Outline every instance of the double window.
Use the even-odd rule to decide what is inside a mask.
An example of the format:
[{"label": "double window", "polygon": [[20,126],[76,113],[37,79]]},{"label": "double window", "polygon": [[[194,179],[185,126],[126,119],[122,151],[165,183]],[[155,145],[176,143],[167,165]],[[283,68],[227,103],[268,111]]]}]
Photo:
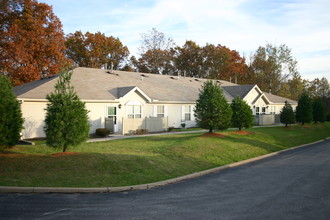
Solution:
[{"label": "double window", "polygon": [[140,105],[128,105],[127,107],[126,105],[127,117],[128,118],[142,118],[142,106]]},{"label": "double window", "polygon": [[163,105],[157,105],[156,113],[157,117],[165,117],[165,106]]},{"label": "double window", "polygon": [[191,121],[191,117],[192,109],[191,105],[185,105],[183,109],[184,109],[184,120],[187,121]]}]

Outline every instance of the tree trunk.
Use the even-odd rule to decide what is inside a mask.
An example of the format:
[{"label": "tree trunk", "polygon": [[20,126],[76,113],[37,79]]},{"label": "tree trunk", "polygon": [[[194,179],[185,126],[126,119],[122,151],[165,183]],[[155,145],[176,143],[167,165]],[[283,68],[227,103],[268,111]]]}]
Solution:
[{"label": "tree trunk", "polygon": [[209,133],[212,133],[213,132],[213,128],[210,128],[209,131]]}]

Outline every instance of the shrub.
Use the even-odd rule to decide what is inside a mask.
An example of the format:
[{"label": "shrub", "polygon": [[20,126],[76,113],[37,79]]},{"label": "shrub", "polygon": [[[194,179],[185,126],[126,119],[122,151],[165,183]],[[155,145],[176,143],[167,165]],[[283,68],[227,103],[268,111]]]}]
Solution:
[{"label": "shrub", "polygon": [[230,124],[231,124],[232,110],[230,106],[224,96],[223,91],[217,83],[210,80],[205,82],[201,90],[200,89],[199,97],[196,102],[195,113],[195,119],[199,127],[207,129],[211,132],[215,129],[223,130],[229,128]]},{"label": "shrub", "polygon": [[13,146],[17,143],[20,138],[20,133],[23,127],[23,120],[22,115],[19,104],[14,93],[13,94],[11,82],[8,77],[2,76],[0,74],[0,146],[9,147]]},{"label": "shrub", "polygon": [[62,148],[64,153],[68,148],[70,146],[76,146],[88,139],[89,133],[88,111],[85,107],[85,103],[80,100],[70,83],[72,72],[70,69],[65,69],[60,75],[55,87],[55,91],[46,96],[49,103],[48,102],[46,110],[45,126],[44,128],[47,139],[46,144],[51,147],[56,148]]},{"label": "shrub", "polygon": [[168,127],[168,131],[170,132],[174,131],[175,128],[172,126],[173,127]]},{"label": "shrub", "polygon": [[303,126],[305,124],[303,123],[308,123],[312,121],[313,117],[313,110],[312,101],[306,92],[304,92],[301,96],[298,102],[298,105],[296,109],[296,121],[301,122]]},{"label": "shrub", "polygon": [[291,104],[290,104],[286,101],[285,100],[285,104],[282,109],[280,113],[280,119],[281,123],[285,124],[285,128],[286,126],[287,128],[288,124],[292,124],[295,123],[295,117]]},{"label": "shrub", "polygon": [[147,134],[148,132],[148,130],[146,129],[136,129],[136,130],[135,134],[138,135]]},{"label": "shrub", "polygon": [[108,129],[104,128],[97,128],[96,130],[96,134],[97,136],[106,137],[110,134],[110,131]]},{"label": "shrub", "polygon": [[232,119],[232,125],[240,130],[244,127],[247,128],[252,127],[254,120],[253,112],[248,104],[238,96],[234,98],[231,104],[231,107],[233,112]]}]

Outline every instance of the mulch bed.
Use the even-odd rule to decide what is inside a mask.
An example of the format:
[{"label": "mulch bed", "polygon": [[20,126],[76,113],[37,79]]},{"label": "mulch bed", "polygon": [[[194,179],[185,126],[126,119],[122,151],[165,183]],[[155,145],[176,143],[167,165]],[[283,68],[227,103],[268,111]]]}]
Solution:
[{"label": "mulch bed", "polygon": [[253,133],[253,132],[246,131],[242,130],[238,131],[233,131],[229,133],[231,133],[241,135],[249,135]]},{"label": "mulch bed", "polygon": [[219,133],[215,133],[211,132],[213,133],[207,132],[209,133],[205,133],[200,136],[203,137],[215,137],[222,138],[226,135]]}]

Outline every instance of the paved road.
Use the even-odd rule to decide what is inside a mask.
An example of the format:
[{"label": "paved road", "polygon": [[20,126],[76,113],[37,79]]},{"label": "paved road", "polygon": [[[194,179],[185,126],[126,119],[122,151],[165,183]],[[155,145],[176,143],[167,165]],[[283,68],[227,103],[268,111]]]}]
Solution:
[{"label": "paved road", "polygon": [[254,219],[330,219],[330,140],[321,143],[302,148],[246,165],[229,169],[202,177],[164,187],[148,190],[108,194],[67,194],[63,195],[53,194],[30,195],[22,194],[8,194],[0,195],[0,219]]}]

